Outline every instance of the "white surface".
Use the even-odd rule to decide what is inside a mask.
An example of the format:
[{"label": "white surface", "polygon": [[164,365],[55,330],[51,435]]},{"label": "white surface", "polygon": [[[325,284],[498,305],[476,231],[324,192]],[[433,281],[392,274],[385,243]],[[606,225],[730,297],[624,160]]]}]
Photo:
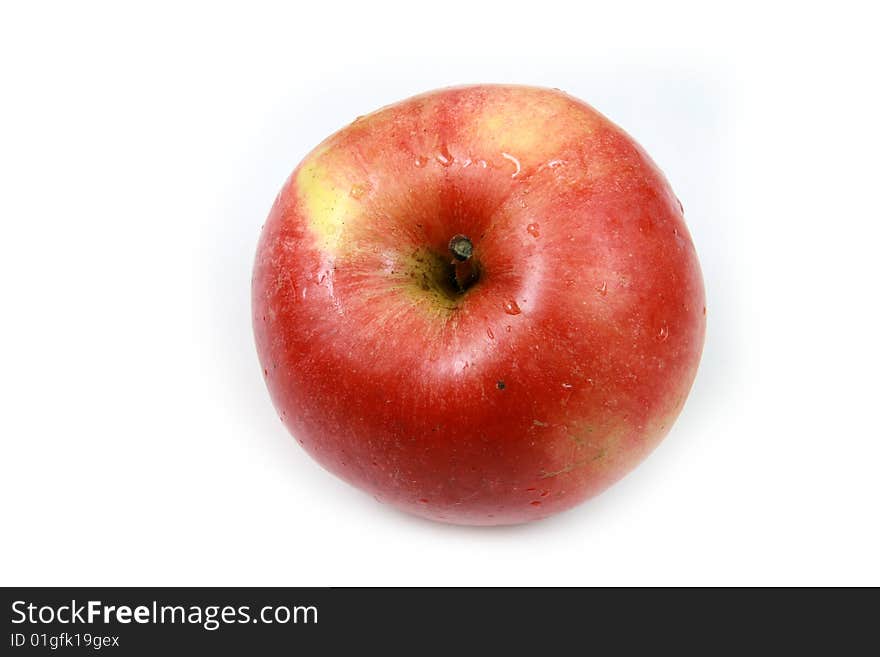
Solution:
[{"label": "white surface", "polygon": [[[702,3],[519,4],[445,1],[439,4],[335,3],[221,6],[58,3],[6,3],[0,11],[0,274],[3,315],[0,345],[0,527],[0,584],[352,585],[363,584],[880,584],[878,380],[878,115],[874,22],[847,2],[822,15],[793,2],[790,9]],[[660,449],[623,482],[575,511],[526,527],[483,529],[442,526],[401,515],[324,473],[288,436],[271,407],[255,356],[249,318],[249,272],[259,228],[284,178],[313,145],[360,114],[421,91],[460,82],[525,82],[561,88],[588,101],[635,136],[664,170],[682,201],[703,265],[709,301],[709,332],[701,371],[684,413]]]}]

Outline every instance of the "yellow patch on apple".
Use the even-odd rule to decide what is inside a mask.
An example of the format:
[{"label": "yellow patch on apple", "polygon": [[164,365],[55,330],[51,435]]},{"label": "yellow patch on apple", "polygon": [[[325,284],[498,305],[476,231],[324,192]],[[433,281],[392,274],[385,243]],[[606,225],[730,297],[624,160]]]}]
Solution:
[{"label": "yellow patch on apple", "polygon": [[[516,159],[524,167],[537,167],[556,156],[564,150],[571,135],[559,127],[572,124],[571,115],[580,111],[576,104],[561,93],[549,97],[545,94],[538,99],[501,100],[487,105],[476,122],[475,129],[479,142],[485,144],[491,152],[510,160]],[[592,131],[592,124],[584,111],[583,127],[585,135]],[[511,173],[520,173],[518,168]]]},{"label": "yellow patch on apple", "polygon": [[351,223],[361,210],[357,194],[351,195],[352,186],[335,177],[313,156],[301,168],[296,178],[298,195],[305,208],[309,228],[322,251],[332,254],[336,253],[347,222]]}]

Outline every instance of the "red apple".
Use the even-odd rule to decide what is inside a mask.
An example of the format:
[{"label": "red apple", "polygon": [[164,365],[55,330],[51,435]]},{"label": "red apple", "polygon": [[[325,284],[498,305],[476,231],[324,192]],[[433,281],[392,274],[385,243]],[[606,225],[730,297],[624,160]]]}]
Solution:
[{"label": "red apple", "polygon": [[588,105],[561,92],[521,86],[469,86],[423,94],[364,116],[325,140],[298,166],[276,199],[260,238],[253,278],[253,306],[256,343],[269,391],[285,425],[323,467],[382,501],[423,517],[454,523],[485,525],[518,523],[552,515],[599,493],[634,467],[660,442],[681,410],[697,370],[705,332],[704,291],[697,257],[678,201],[660,171],[633,139]]}]

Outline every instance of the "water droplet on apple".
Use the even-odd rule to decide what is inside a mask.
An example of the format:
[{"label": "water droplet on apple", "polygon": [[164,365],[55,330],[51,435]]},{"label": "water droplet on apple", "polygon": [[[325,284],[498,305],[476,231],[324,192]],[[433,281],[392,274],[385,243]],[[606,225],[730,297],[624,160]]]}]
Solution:
[{"label": "water droplet on apple", "polygon": [[606,296],[607,292],[607,284],[604,280],[599,287],[598,285],[597,290],[601,296]]},{"label": "water droplet on apple", "polygon": [[508,325],[504,328],[506,328],[506,332],[510,333],[512,331],[512,327],[509,325]]},{"label": "water droplet on apple", "polygon": [[669,334],[669,330],[668,326],[665,321],[661,325],[657,337],[658,341],[663,342],[668,338]]},{"label": "water droplet on apple", "polygon": [[530,502],[531,506],[541,506],[541,502],[537,500]]},{"label": "water droplet on apple", "polygon": [[509,300],[504,302],[504,311],[508,314],[513,315],[517,315],[521,313],[520,309],[515,300]]},{"label": "water droplet on apple", "polygon": [[419,168],[420,168],[424,167],[427,163],[427,158],[423,156],[417,156],[414,161],[415,166]]},{"label": "water droplet on apple", "polygon": [[436,157],[437,160],[442,166],[447,167],[453,163],[454,159],[452,155],[450,154],[446,145],[443,145],[438,153]]},{"label": "water droplet on apple", "polygon": [[521,171],[521,165],[518,159],[514,156],[506,152],[502,152],[501,154],[503,158],[507,159],[509,161],[515,166],[515,170],[511,177],[511,178],[515,178]]},{"label": "water droplet on apple", "polygon": [[534,237],[537,238],[539,237],[539,227],[537,223],[532,223],[527,226],[527,232]]},{"label": "water droplet on apple", "polygon": [[494,339],[495,336],[493,331],[492,331],[491,327],[487,327],[486,331],[488,336],[490,339]]},{"label": "water droplet on apple", "polygon": [[421,504],[428,504],[429,502],[429,500],[425,498],[421,498],[417,501]]},{"label": "water droplet on apple", "polygon": [[570,383],[562,383],[562,388],[567,389],[572,389],[573,387],[574,386]]},{"label": "water droplet on apple", "polygon": [[546,497],[550,494],[549,491],[545,491],[547,490],[543,491],[542,490],[541,495],[540,493],[541,497]]}]

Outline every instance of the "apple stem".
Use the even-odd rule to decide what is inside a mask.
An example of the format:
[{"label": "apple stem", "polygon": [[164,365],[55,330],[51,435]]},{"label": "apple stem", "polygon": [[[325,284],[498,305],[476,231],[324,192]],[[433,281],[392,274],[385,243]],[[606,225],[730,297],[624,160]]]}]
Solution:
[{"label": "apple stem", "polygon": [[459,292],[464,292],[474,281],[476,277],[476,270],[473,265],[471,259],[473,252],[473,244],[469,238],[461,234],[457,234],[449,241],[449,249],[453,257],[454,279]]},{"label": "apple stem", "polygon": [[471,258],[473,251],[473,244],[469,238],[461,234],[457,234],[452,237],[449,243],[449,249],[456,260],[463,262]]}]

